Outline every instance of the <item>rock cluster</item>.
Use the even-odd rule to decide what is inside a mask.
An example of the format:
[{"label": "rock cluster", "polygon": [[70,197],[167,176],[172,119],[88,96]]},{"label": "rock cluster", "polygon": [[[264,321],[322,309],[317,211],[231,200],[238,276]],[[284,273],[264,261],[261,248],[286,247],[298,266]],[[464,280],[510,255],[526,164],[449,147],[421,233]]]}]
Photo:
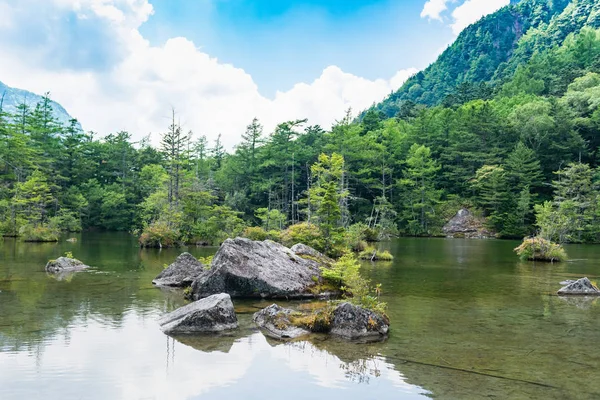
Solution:
[{"label": "rock cluster", "polygon": [[595,286],[591,282],[587,277],[580,279],[576,281],[569,281],[561,282],[561,284],[567,284],[558,291],[558,295],[585,295],[590,296],[600,295],[600,290]]},{"label": "rock cluster", "polygon": [[303,314],[290,309],[286,309],[274,304],[254,314],[254,321],[257,325],[267,336],[278,339],[291,339],[303,336],[311,332],[320,333],[328,333],[348,340],[377,341],[384,339],[389,331],[389,321],[383,317],[371,311],[349,303],[342,303],[329,312],[321,312],[321,316],[326,315],[327,321],[321,321],[317,324],[295,324],[294,317],[299,321],[303,316],[306,321],[316,314]]}]

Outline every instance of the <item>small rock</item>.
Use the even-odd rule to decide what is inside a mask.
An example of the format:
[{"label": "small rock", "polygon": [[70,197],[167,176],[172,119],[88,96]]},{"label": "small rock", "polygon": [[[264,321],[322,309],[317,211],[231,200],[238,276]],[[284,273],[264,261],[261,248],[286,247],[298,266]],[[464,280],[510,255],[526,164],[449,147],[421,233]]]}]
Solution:
[{"label": "small rock", "polygon": [[589,279],[586,277],[573,282],[562,288],[558,292],[559,295],[600,295],[600,290],[591,283]]},{"label": "small rock", "polygon": [[186,287],[191,285],[193,281],[206,272],[204,265],[189,253],[185,252],[178,256],[176,260],[158,275],[152,282],[154,285],[161,286]]},{"label": "small rock", "polygon": [[259,328],[268,336],[275,339],[292,339],[309,334],[310,332],[301,328],[294,326],[288,317],[295,311],[283,308],[275,304],[274,304],[254,314],[253,319]]},{"label": "small rock", "polygon": [[75,272],[90,268],[79,260],[65,257],[59,257],[58,259],[49,261],[44,268],[47,272],[56,274],[60,273]]},{"label": "small rock", "polygon": [[192,303],[178,309],[162,317],[159,321],[162,331],[168,334],[182,334],[220,332],[237,328],[238,323],[233,304],[229,295],[225,293],[214,295]]},{"label": "small rock", "polygon": [[341,303],[333,312],[331,323],[331,329],[330,333],[350,340],[361,339],[369,341],[380,340],[386,337],[389,329],[389,321],[371,311],[358,306],[353,305],[349,303]]},{"label": "small rock", "polygon": [[313,260],[322,264],[329,265],[333,264],[334,260],[323,254],[311,247],[301,243],[299,243],[289,248],[295,254],[301,257],[306,259]]}]

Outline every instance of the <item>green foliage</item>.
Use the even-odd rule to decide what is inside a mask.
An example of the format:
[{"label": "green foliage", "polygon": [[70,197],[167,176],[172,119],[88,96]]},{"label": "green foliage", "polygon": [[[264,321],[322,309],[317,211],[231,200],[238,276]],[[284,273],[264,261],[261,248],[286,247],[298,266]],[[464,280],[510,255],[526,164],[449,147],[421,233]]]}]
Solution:
[{"label": "green foliage", "polygon": [[153,248],[174,247],[179,244],[180,232],[175,228],[171,227],[168,223],[159,220],[150,224],[144,228],[140,236],[139,241],[141,247]]},{"label": "green foliage", "polygon": [[67,252],[65,252],[64,257],[72,259],[74,259],[73,253],[69,251]]},{"label": "green foliage", "polygon": [[269,238],[269,235],[267,231],[260,227],[247,227],[244,231],[242,235],[244,237],[251,240],[256,241],[263,241]]},{"label": "green foliage", "polygon": [[56,216],[49,218],[48,226],[58,231],[65,232],[81,232],[82,230],[81,219],[77,218],[76,213],[62,210],[57,213]]},{"label": "green foliage", "polygon": [[296,244],[301,243],[311,247],[321,252],[325,251],[325,241],[321,231],[317,225],[308,223],[298,223],[300,224],[293,225],[287,228],[281,235],[282,243],[286,246],[290,247]]},{"label": "green foliage", "polygon": [[519,247],[515,248],[515,251],[522,260],[554,262],[554,261],[561,262],[567,260],[567,254],[561,245],[552,242],[540,237],[525,238],[523,242]]},{"label": "green foliage", "polygon": [[22,226],[19,230],[18,234],[21,239],[26,242],[58,242],[60,232],[48,226],[42,226],[40,225],[36,226],[32,224],[27,224]]},{"label": "green foliage", "polygon": [[372,289],[370,282],[360,275],[360,264],[353,254],[348,253],[343,256],[329,268],[321,268],[323,279],[327,280],[335,285],[344,293],[347,300],[355,304],[378,313],[384,316],[387,305],[379,300],[379,294],[382,286],[378,285]]}]

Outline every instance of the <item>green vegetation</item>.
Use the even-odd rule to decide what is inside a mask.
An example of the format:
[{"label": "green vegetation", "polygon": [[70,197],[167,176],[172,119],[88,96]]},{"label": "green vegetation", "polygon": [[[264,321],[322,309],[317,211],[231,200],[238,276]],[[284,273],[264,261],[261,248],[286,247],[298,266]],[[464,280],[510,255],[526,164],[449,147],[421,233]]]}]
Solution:
[{"label": "green vegetation", "polygon": [[559,262],[567,260],[567,255],[564,249],[560,245],[539,237],[535,237],[531,238],[526,238],[520,246],[515,249],[521,260],[554,262],[555,261]]},{"label": "green vegetation", "polygon": [[359,253],[359,259],[373,261],[393,261],[393,256],[388,250],[380,251],[373,247],[368,247]]},{"label": "green vegetation", "polygon": [[353,253],[345,254],[329,268],[321,268],[323,279],[329,282],[344,294],[344,298],[354,304],[381,314],[385,315],[387,305],[379,300],[379,295],[381,291],[381,285],[371,286],[371,282],[363,278],[360,274],[360,264]]}]

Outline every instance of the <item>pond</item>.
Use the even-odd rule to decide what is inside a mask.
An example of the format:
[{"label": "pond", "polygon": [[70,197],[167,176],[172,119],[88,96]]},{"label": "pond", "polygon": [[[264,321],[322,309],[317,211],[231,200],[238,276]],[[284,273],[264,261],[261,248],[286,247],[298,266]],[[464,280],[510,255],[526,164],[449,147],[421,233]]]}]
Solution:
[{"label": "pond", "polygon": [[[388,304],[392,325],[389,340],[374,344],[351,344],[317,335],[308,341],[281,343],[267,339],[251,324],[251,314],[271,302],[234,300],[241,327],[231,335],[172,338],[161,333],[156,319],[186,303],[180,291],[164,291],[151,286],[152,279],[183,250],[141,250],[128,234],[83,233],[76,243],[28,244],[6,239],[0,246],[0,399],[300,399],[406,399],[433,398],[450,399],[505,398],[600,398],[600,356],[596,348],[600,340],[600,299],[563,299],[554,295],[562,280],[587,276],[592,280],[600,280],[600,246],[567,246],[572,262],[552,265],[519,262],[512,251],[517,242],[439,239],[400,239],[382,245],[395,255],[394,263],[363,264],[363,274],[384,285],[382,296]],[[56,279],[43,272],[46,261],[69,252],[94,268],[88,271]],[[216,248],[185,248],[197,257],[215,253]]]}]

